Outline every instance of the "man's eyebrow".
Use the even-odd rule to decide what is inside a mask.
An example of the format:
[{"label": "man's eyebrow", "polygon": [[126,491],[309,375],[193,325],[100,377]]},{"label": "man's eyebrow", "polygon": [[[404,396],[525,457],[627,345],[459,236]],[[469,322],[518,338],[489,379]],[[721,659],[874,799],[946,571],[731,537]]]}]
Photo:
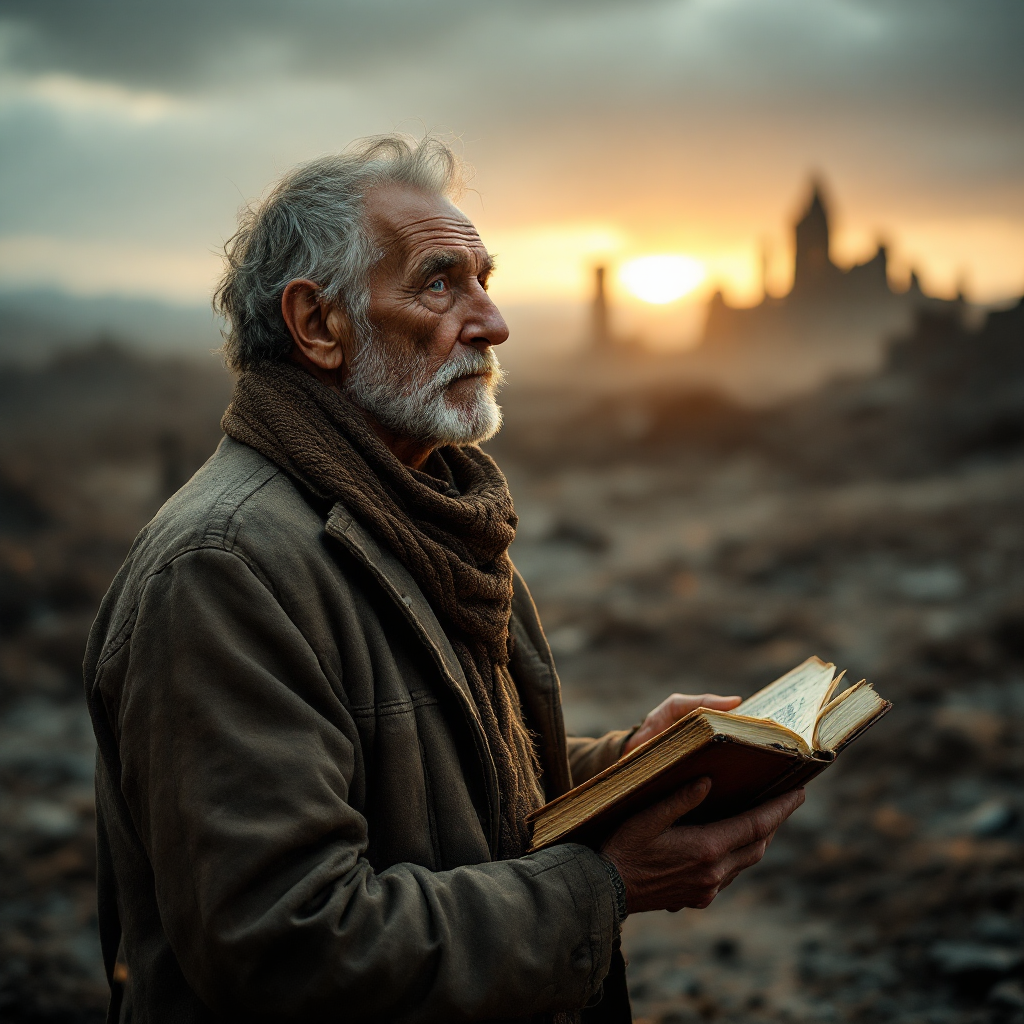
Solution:
[{"label": "man's eyebrow", "polygon": [[[418,270],[420,278],[427,278],[439,273],[445,272],[454,268],[464,266],[469,262],[465,253],[446,249],[440,249],[428,253],[420,262]],[[495,265],[495,259],[489,254],[485,254],[478,276],[486,277],[493,272]]]}]

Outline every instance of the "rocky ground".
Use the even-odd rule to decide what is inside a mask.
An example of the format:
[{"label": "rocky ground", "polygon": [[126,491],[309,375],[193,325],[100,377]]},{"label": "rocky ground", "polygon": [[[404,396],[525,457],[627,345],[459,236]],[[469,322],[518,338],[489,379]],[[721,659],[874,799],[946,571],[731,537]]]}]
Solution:
[{"label": "rocky ground", "polygon": [[737,409],[718,396],[624,395],[614,401],[555,403],[531,396],[530,431],[509,430],[500,443],[522,518],[515,559],[534,590],[558,657],[570,726],[585,734],[637,721],[669,691],[749,694],[813,652],[871,680],[895,710],[809,787],[807,803],[781,832],[762,865],[743,876],[706,911],[642,916],[626,923],[625,946],[636,1013],[647,1021],[793,1021],[1010,1022],[1024,1019],[1024,524],[1024,309],[1017,308],[974,335],[947,321],[930,321],[895,349],[884,372],[766,412]]},{"label": "rocky ground", "polygon": [[[813,652],[871,680],[895,710],[808,789],[808,801],[777,838],[763,864],[743,876],[706,911],[636,917],[626,924],[625,944],[636,1014],[647,1021],[1006,1023],[1024,1020],[1024,796],[1024,365],[1024,312],[996,316],[981,333],[934,320],[894,349],[886,370],[765,411],[742,408],[716,394],[647,387],[623,393],[511,388],[506,429],[493,447],[510,478],[522,520],[514,555],[538,600],[561,669],[569,726],[581,734],[634,722],[670,691],[750,693]],[[79,691],[78,665],[90,615],[137,528],[214,444],[227,384],[217,373],[134,361],[108,348],[38,371],[4,371],[0,389],[0,1020],[99,1021],[105,996],[92,908],[91,738]]]}]

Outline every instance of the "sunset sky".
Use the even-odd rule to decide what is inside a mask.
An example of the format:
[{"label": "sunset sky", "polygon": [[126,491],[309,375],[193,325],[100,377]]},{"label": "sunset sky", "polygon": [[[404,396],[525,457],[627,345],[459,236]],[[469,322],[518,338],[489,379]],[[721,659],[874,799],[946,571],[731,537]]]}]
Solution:
[{"label": "sunset sky", "polygon": [[376,131],[436,128],[452,131],[476,173],[463,205],[500,261],[494,294],[508,305],[566,303],[586,297],[593,265],[659,254],[686,258],[677,267],[700,265],[690,303],[721,285],[735,303],[761,297],[761,246],[768,247],[768,288],[784,292],[790,271],[790,226],[815,172],[827,185],[835,223],[833,257],[844,264],[868,257],[880,237],[889,242],[896,279],[917,266],[927,290],[952,295],[960,282],[977,301],[995,301],[1024,292],[1024,6],[1019,0],[501,0],[181,0],[160,4],[130,0],[1,0],[0,5],[0,190],[0,289],[47,285],[80,294],[148,295],[187,305],[206,302],[219,266],[215,251],[232,229],[237,208],[291,165]]}]

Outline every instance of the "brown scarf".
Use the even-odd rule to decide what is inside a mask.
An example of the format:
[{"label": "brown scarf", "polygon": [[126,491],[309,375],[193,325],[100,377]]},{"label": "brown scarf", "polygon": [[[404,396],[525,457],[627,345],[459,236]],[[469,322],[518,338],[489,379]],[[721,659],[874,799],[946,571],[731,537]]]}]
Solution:
[{"label": "brown scarf", "polygon": [[341,502],[383,544],[399,558],[418,583],[445,630],[471,688],[497,770],[501,800],[500,859],[522,856],[530,841],[524,817],[542,803],[535,750],[523,722],[518,695],[508,670],[513,566],[506,551],[514,537],[517,519],[505,478],[492,459],[476,446],[440,448],[428,464],[447,480],[403,466],[370,428],[358,408],[296,365],[281,363],[241,374],[221,425],[226,434],[260,452],[321,498]]}]

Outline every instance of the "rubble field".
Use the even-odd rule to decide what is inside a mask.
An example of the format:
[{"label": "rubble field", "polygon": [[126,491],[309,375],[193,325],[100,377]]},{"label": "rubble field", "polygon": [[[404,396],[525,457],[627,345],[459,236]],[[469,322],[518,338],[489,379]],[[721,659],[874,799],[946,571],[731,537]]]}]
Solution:
[{"label": "rubble field", "polygon": [[[766,409],[747,408],[713,391],[647,386],[622,392],[511,385],[505,398],[506,428],[489,446],[509,477],[522,521],[512,555],[534,592],[559,664],[569,731],[587,734],[634,723],[671,691],[749,694],[813,653],[871,681],[895,709],[808,789],[808,801],[781,830],[761,865],[745,873],[706,910],[631,917],[623,932],[635,1016],[647,1022],[903,1022],[907,1024],[1010,1024],[1024,1015],[1024,305],[969,331],[952,319],[926,319],[892,348],[884,369]],[[103,347],[39,370],[3,371],[0,395],[0,1018],[14,1022],[99,1021],[106,999],[93,913],[92,739],[80,691],[80,660],[90,616],[136,531],[214,447],[229,385],[223,374],[183,364],[153,364]]]}]

